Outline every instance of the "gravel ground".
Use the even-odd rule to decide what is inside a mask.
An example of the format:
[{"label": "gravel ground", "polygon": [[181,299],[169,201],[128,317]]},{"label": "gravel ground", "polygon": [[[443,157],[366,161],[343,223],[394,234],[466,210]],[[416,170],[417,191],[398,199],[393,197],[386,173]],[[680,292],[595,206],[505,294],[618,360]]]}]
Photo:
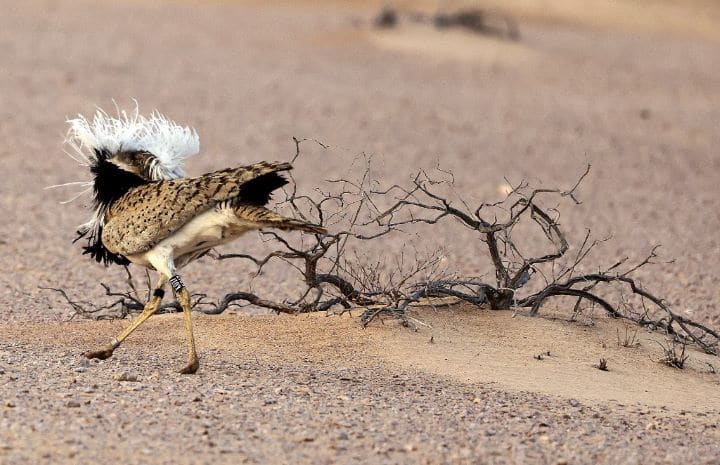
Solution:
[{"label": "gravel ground", "polygon": [[[147,375],[136,382],[108,381],[112,374],[107,368],[90,366],[74,357],[73,372],[49,384],[47,378],[68,370],[67,354],[59,354],[63,359],[35,354],[11,357],[11,363],[44,367],[15,377],[2,388],[28,391],[3,410],[1,422],[5,442],[0,458],[5,463],[193,463],[596,463],[619,464],[648,463],[717,463],[719,432],[717,425],[718,417],[694,414],[669,415],[642,408],[594,407],[570,400],[560,400],[531,393],[512,393],[481,386],[453,385],[435,377],[366,368],[349,372],[311,364],[266,363],[253,361],[213,363],[205,367],[214,375],[187,378]],[[163,363],[159,356],[144,363]]]},{"label": "gravel ground", "polygon": [[[289,159],[295,152],[292,136],[322,139],[329,149],[307,143],[295,169],[300,190],[308,191],[328,178],[354,172],[353,160],[361,153],[374,155],[374,174],[389,183],[407,180],[416,169],[440,165],[455,172],[458,191],[471,200],[495,200],[504,177],[549,186],[571,186],[588,162],[594,167],[582,190],[583,205],[562,215],[571,238],[579,239],[589,227],[597,237],[614,236],[596,259],[599,267],[627,255],[640,259],[658,242],[669,262],[639,276],[678,311],[720,327],[719,171],[720,59],[716,41],[678,34],[647,34],[547,22],[521,24],[522,42],[510,44],[490,39],[411,28],[376,34],[357,24],[362,13],[343,4],[276,6],[230,2],[113,2],[34,0],[15,2],[0,0],[0,158],[3,170],[0,192],[0,247],[4,271],[0,276],[0,317],[13,325],[0,330],[0,412],[0,463],[94,463],[121,460],[127,463],[274,462],[469,463],[719,463],[717,417],[610,405],[591,405],[535,393],[515,393],[480,383],[466,384],[366,361],[340,370],[338,359],[270,360],[217,349],[204,355],[204,372],[195,378],[168,376],[167,340],[117,355],[110,364],[86,364],[77,355],[92,333],[102,342],[113,332],[93,321],[80,326],[83,336],[59,348],[51,344],[71,311],[57,295],[38,287],[62,287],[79,299],[103,302],[100,280],[122,288],[125,273],[93,264],[70,244],[75,226],[86,220],[85,200],[58,206],[74,192],[44,186],[88,178],[61,150],[66,118],[117,102],[127,108],[136,97],[143,112],[156,108],[200,132],[203,153],[188,163],[190,174],[266,159]],[[287,269],[274,268],[254,283],[246,263],[207,261],[191,265],[183,276],[191,290],[217,296],[231,289],[253,289],[280,298],[297,290],[297,279]],[[468,232],[449,225],[419,237],[428,248],[445,245],[447,261],[460,273],[486,273]],[[396,237],[365,249],[370,257],[399,250],[408,238]],[[9,335],[31,322],[42,324],[33,343]],[[264,251],[261,241],[250,238],[227,249],[254,252]],[[122,366],[138,372],[138,383],[112,380]]]},{"label": "gravel ground", "polygon": [[[102,343],[122,322],[42,324],[2,327],[13,340],[0,342],[0,445],[0,464],[163,463],[584,463],[630,464],[647,463],[718,463],[720,410],[697,405],[686,410],[618,400],[587,402],[572,398],[496,388],[492,383],[463,383],[449,378],[401,368],[389,362],[382,352],[407,350],[408,346],[393,340],[384,343],[382,328],[362,330],[352,318],[296,317],[203,317],[197,322],[202,368],[198,376],[182,376],[171,371],[184,362],[180,315],[155,317],[107,362],[86,361],[79,354],[81,348]],[[583,373],[578,395],[603,388]],[[481,368],[482,362],[475,362],[468,372]],[[717,390],[717,378],[708,394]],[[447,356],[460,349],[454,345]],[[620,368],[613,358],[612,370]]]}]

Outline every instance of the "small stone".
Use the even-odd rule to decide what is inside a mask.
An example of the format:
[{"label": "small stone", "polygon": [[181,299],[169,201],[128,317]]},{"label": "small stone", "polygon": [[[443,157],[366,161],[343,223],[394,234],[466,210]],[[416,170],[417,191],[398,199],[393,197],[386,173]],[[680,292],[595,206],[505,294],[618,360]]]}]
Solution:
[{"label": "small stone", "polygon": [[13,408],[17,405],[15,403],[10,400],[6,400],[4,403],[4,406],[9,408]]},{"label": "small stone", "polygon": [[77,408],[81,406],[80,402],[79,402],[76,400],[70,400],[66,403],[66,407],[71,408]]},{"label": "small stone", "polygon": [[464,447],[465,448],[461,448],[459,452],[459,457],[463,459],[466,459],[472,456],[472,452],[470,448]]},{"label": "small stone", "polygon": [[338,439],[341,440],[348,440],[349,438],[348,434],[346,432],[342,432],[338,435]]},{"label": "small stone", "polygon": [[120,372],[122,373],[115,374],[113,377],[114,380],[123,382],[127,381],[128,382],[134,382],[138,381],[138,377],[136,374],[132,373],[124,372]]}]

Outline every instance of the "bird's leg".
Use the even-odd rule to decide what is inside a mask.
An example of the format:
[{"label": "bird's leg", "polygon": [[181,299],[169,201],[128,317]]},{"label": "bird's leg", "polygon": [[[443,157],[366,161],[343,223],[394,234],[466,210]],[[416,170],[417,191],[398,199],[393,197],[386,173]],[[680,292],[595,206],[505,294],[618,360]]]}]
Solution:
[{"label": "bird's leg", "polygon": [[85,356],[90,359],[97,358],[103,360],[108,358],[112,355],[114,351],[132,332],[157,311],[164,295],[164,287],[168,279],[161,275],[160,279],[153,292],[152,296],[145,306],[143,311],[140,316],[136,319],[117,337],[112,340],[109,345],[102,349],[85,353]]},{"label": "bird's leg", "polygon": [[193,374],[199,369],[199,360],[197,355],[195,346],[192,326],[190,302],[190,296],[187,289],[178,275],[175,275],[169,279],[183,310],[186,333],[188,344],[188,352],[189,360],[187,365],[179,371],[183,374]]}]

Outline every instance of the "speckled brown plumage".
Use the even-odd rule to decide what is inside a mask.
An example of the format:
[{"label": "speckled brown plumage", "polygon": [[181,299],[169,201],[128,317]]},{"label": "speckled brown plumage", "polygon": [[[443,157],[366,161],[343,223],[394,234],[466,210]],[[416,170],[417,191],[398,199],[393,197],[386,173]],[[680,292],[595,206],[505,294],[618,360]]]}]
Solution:
[{"label": "speckled brown plumage", "polygon": [[[217,171],[197,177],[153,182],[133,188],[111,206],[106,214],[102,238],[103,244],[114,253],[127,256],[139,254],[147,251],[172,234],[189,221],[205,211],[225,202],[236,202],[243,188],[249,181],[270,173],[291,170],[290,163],[261,162],[253,165]],[[284,229],[301,229],[318,231],[299,221],[286,219],[266,209],[256,206],[238,204],[234,206],[238,214],[247,216],[248,221],[269,221]]]}]

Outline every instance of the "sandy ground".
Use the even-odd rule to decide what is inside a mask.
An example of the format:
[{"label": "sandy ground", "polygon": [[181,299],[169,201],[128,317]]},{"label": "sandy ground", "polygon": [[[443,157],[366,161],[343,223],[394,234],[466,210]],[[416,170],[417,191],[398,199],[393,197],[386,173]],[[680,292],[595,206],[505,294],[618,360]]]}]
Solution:
[{"label": "sandy ground", "polygon": [[[570,186],[588,162],[594,167],[581,192],[584,204],[563,214],[565,228],[575,241],[590,227],[597,238],[612,234],[590,267],[607,265],[626,255],[639,259],[658,243],[667,262],[640,274],[642,282],[667,298],[675,310],[720,327],[719,157],[720,71],[714,3],[653,1],[642,14],[630,1],[605,2],[596,16],[571,1],[554,0],[542,11],[521,0],[505,3],[520,20],[522,40],[518,43],[409,26],[394,31],[372,32],[363,25],[378,5],[367,2],[180,2],[0,1],[0,157],[4,173],[0,185],[0,318],[0,463],[301,463],[719,463],[717,360],[692,352],[688,370],[676,371],[658,364],[662,336],[642,333],[639,349],[617,348],[617,324],[596,315],[570,325],[564,306],[540,319],[465,309],[420,312],[419,333],[388,323],[361,330],[355,318],[244,316],[197,317],[197,332],[203,365],[197,377],[174,375],[184,359],[180,319],[164,315],[148,322],[111,361],[86,363],[78,354],[112,337],[126,322],[68,322],[70,310],[58,296],[39,287],[64,287],[73,297],[104,303],[100,281],[122,288],[124,272],[92,264],[71,242],[75,226],[85,220],[87,199],[60,206],[75,190],[44,190],[45,186],[87,177],[61,150],[66,118],[112,105],[112,97],[127,108],[135,97],[144,111],[157,108],[200,132],[203,153],[188,164],[190,174],[265,159],[289,159],[294,153],[293,136],[321,139],[329,148],[306,144],[295,170],[300,190],[310,190],[328,178],[354,172],[353,160],[361,153],[374,155],[375,175],[389,183],[405,181],[417,168],[432,168],[437,162],[456,173],[457,189],[471,200],[496,200],[505,177],[550,186]],[[216,297],[233,288],[281,298],[297,291],[297,275],[279,266],[255,280],[246,263],[203,261],[191,265],[182,275],[192,290]],[[363,250],[368,256],[391,255],[407,242],[445,249],[447,261],[459,274],[487,273],[470,233],[450,225],[411,237],[394,237]],[[261,252],[264,244],[250,237],[225,249]],[[609,373],[592,368],[602,357],[609,359]],[[123,371],[137,382],[115,380]]]},{"label": "sandy ground", "polygon": [[[661,353],[657,334],[638,333],[639,348],[618,347],[615,330],[624,330],[619,322],[602,320],[592,327],[458,307],[441,311],[425,309],[413,314],[423,329],[413,333],[389,320],[364,330],[353,316],[198,316],[195,321],[203,366],[196,376],[177,375],[171,370],[184,364],[182,321],[178,315],[156,317],[107,362],[89,362],[80,356],[81,348],[101,344],[123,326],[124,322],[3,325],[2,368],[0,431],[0,459],[7,463],[403,463],[717,463],[720,434],[720,375],[709,372],[718,359],[692,351],[689,366],[681,372],[656,362]],[[608,359],[608,373],[592,367],[602,356]]]}]

